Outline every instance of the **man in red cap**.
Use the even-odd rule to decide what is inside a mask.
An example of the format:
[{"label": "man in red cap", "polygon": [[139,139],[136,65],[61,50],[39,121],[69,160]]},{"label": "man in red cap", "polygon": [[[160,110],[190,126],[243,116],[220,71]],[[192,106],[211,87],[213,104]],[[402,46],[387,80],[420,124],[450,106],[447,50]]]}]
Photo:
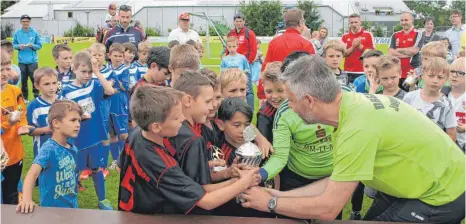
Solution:
[{"label": "man in red cap", "polygon": [[201,42],[199,35],[195,30],[190,29],[190,15],[186,12],[185,12],[180,15],[179,16],[179,21],[178,28],[175,29],[171,31],[168,37],[168,41],[170,42],[171,41],[176,40],[181,44],[185,44],[187,41],[192,40],[197,42]]}]

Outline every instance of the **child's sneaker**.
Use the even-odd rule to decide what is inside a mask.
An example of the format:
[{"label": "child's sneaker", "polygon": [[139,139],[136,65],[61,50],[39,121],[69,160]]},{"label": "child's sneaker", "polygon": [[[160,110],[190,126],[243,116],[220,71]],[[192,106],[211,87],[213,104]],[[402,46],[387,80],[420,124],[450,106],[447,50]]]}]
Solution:
[{"label": "child's sneaker", "polygon": [[98,206],[101,210],[113,210],[113,206],[112,208],[110,201],[107,199],[103,199],[105,200],[99,201]]},{"label": "child's sneaker", "polygon": [[86,180],[88,179],[90,174],[91,174],[91,171],[87,169],[87,170],[82,171],[80,176],[80,180]]},{"label": "child's sneaker", "polygon": [[110,173],[108,169],[104,168],[103,167],[102,171],[104,178],[105,179]]},{"label": "child's sneaker", "polygon": [[115,170],[117,166],[117,163],[115,159],[113,162],[112,160],[112,163],[109,167],[110,170]]}]

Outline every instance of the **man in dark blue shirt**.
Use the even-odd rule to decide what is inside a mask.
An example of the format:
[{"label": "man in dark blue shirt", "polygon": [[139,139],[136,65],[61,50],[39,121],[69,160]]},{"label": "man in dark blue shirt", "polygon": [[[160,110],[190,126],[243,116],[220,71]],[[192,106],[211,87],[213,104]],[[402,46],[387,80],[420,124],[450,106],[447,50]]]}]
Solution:
[{"label": "man in dark blue shirt", "polygon": [[123,43],[130,42],[134,44],[137,49],[139,42],[144,41],[144,34],[137,28],[131,26],[132,15],[132,11],[130,6],[126,5],[122,5],[119,9],[119,24],[116,26],[105,35],[104,42],[106,46],[107,52],[109,48],[113,43]]}]

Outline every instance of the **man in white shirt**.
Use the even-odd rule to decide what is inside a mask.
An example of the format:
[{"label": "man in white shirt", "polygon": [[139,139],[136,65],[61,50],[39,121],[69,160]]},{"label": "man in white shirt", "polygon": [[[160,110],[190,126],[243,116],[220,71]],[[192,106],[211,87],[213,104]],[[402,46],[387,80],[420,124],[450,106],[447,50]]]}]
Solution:
[{"label": "man in white shirt", "polygon": [[451,19],[452,27],[444,33],[444,37],[448,38],[452,46],[453,53],[456,57],[460,51],[460,45],[461,35],[465,32],[466,28],[462,23],[462,15],[461,11],[457,10],[452,10],[450,18]]},{"label": "man in white shirt", "polygon": [[197,42],[201,42],[199,35],[195,30],[190,29],[190,16],[188,13],[184,12],[179,17],[179,21],[178,28],[175,29],[171,31],[168,37],[168,41],[170,42],[171,41],[176,40],[181,44],[185,44],[187,41],[192,40]]}]

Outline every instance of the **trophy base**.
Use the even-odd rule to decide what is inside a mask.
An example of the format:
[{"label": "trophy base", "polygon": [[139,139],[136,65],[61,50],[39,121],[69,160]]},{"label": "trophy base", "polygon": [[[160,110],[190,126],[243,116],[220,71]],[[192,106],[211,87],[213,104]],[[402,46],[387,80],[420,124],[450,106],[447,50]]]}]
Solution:
[{"label": "trophy base", "polygon": [[213,171],[216,172],[217,172],[227,169],[227,167],[225,166],[215,166],[217,167],[213,167]]}]

